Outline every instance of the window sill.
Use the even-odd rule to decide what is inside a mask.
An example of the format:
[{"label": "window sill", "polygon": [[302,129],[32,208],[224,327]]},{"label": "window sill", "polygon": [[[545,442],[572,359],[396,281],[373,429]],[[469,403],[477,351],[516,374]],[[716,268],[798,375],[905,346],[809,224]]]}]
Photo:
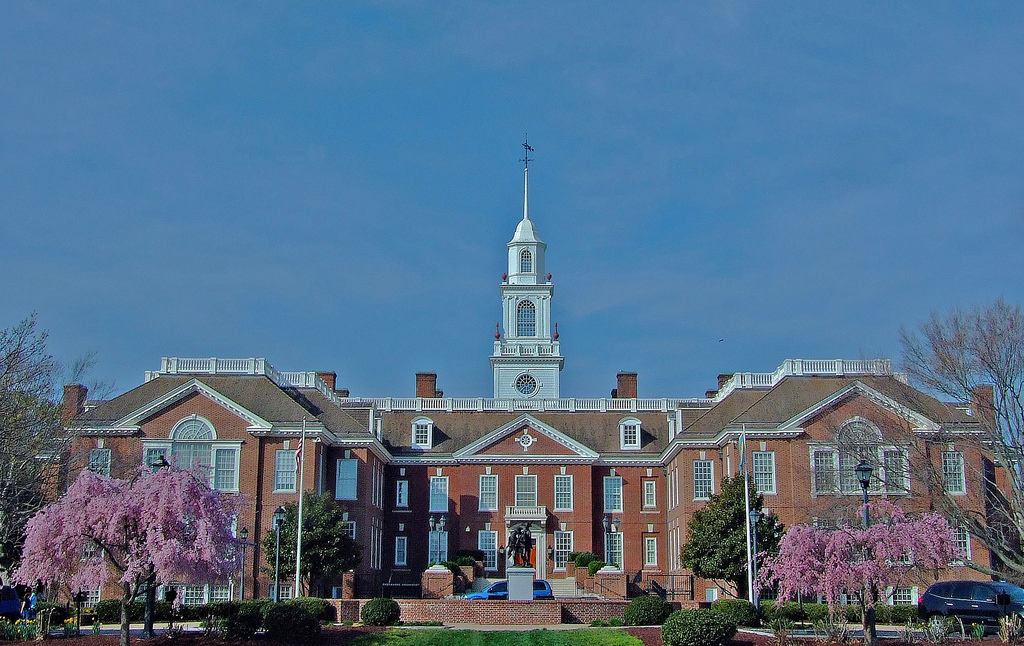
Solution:
[{"label": "window sill", "polygon": [[642,514],[658,514],[660,513],[658,509],[656,508],[646,508],[642,510],[639,512]]},{"label": "window sill", "polygon": [[571,513],[575,510],[572,508],[555,508],[551,511],[555,512],[562,513]]},{"label": "window sill", "polygon": [[297,492],[297,490],[295,489],[275,489],[270,493],[275,494],[293,494]]}]

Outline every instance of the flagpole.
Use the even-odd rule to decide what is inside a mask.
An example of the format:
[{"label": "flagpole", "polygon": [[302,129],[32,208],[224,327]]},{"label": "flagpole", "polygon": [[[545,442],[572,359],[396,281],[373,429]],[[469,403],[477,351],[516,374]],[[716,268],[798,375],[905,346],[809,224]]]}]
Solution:
[{"label": "flagpole", "polygon": [[295,597],[300,596],[301,584],[301,558],[303,511],[304,471],[304,464],[305,456],[304,445],[306,433],[306,417],[302,418],[302,428],[299,449],[299,458],[296,465],[299,471],[299,490],[298,511],[296,553],[295,590]]},{"label": "flagpole", "polygon": [[752,553],[752,542],[750,520],[750,507],[749,490],[746,466],[746,450],[745,423],[741,428],[740,448],[741,448],[740,464],[745,496],[745,512],[743,521],[746,529],[747,564],[748,576],[748,595],[750,603],[754,605],[754,583],[753,579],[754,565],[753,559],[756,557]]}]

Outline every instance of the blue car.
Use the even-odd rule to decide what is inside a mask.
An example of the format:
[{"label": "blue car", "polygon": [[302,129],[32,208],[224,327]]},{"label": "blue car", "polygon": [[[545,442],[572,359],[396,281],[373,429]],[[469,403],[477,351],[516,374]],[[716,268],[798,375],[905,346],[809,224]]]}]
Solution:
[{"label": "blue car", "polygon": [[[468,600],[508,600],[508,582],[503,580],[495,582],[482,591],[466,594],[464,598]],[[533,584],[533,599],[553,599],[553,592],[548,582],[544,580],[535,580]]]},{"label": "blue car", "polygon": [[2,586],[0,589],[0,618],[8,619],[13,622],[21,617],[21,603],[14,588],[7,586]]}]

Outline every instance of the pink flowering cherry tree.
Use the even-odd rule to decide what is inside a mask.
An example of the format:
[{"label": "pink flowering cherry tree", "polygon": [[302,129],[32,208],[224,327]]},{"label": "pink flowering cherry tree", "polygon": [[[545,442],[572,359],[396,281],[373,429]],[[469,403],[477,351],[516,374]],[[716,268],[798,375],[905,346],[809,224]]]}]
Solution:
[{"label": "pink flowering cherry tree", "polygon": [[951,528],[945,518],[932,512],[912,517],[893,503],[882,501],[868,504],[872,522],[871,527],[851,526],[826,528],[798,525],[791,527],[781,541],[778,555],[768,559],[758,578],[759,587],[778,586],[778,600],[791,600],[800,592],[822,593],[832,612],[843,594],[855,598],[861,605],[865,644],[873,644],[876,640],[873,622],[869,625],[869,609],[873,610],[886,590],[905,585],[915,571],[946,567],[950,561],[962,557],[954,547]]},{"label": "pink flowering cherry tree", "polygon": [[141,468],[131,479],[112,479],[83,470],[61,498],[40,511],[28,523],[21,565],[14,575],[20,582],[65,586],[71,591],[97,588],[114,580],[121,586],[121,646],[129,645],[129,605],[137,598],[148,581],[210,581],[238,572],[238,544],[231,530],[241,504],[240,497],[211,490],[203,473],[166,468],[154,472]]}]

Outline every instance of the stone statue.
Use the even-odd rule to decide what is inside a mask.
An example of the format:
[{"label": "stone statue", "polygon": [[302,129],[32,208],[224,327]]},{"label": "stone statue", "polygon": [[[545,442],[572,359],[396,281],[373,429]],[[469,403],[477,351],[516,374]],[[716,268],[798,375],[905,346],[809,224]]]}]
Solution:
[{"label": "stone statue", "polygon": [[524,524],[518,524],[513,527],[509,535],[507,550],[513,561],[513,566],[526,567],[532,567],[531,558],[531,550],[533,545],[533,541],[530,530],[531,524],[528,522]]}]

